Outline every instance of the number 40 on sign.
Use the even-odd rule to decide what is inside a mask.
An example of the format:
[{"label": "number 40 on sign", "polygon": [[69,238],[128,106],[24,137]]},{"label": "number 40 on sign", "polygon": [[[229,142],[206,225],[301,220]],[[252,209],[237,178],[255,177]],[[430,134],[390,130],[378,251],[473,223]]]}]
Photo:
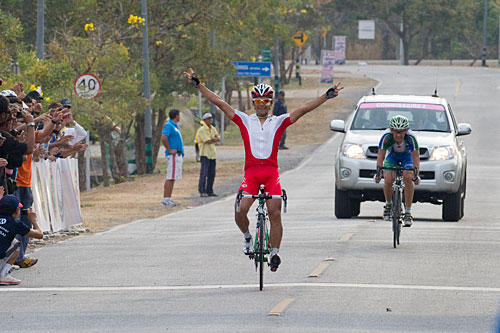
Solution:
[{"label": "number 40 on sign", "polygon": [[93,74],[85,73],[77,77],[74,84],[74,90],[77,96],[87,99],[95,98],[99,95],[101,88],[101,84],[97,77]]}]

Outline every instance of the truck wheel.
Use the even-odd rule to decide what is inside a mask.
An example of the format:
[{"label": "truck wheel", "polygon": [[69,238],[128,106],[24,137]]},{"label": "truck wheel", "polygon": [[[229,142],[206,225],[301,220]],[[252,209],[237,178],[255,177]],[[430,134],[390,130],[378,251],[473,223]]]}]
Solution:
[{"label": "truck wheel", "polygon": [[348,193],[347,191],[339,190],[336,185],[335,188],[335,205],[334,212],[336,217],[339,218],[350,218],[352,215],[353,208],[352,207],[352,201],[350,197],[349,198]]},{"label": "truck wheel", "polygon": [[360,213],[360,200],[352,199],[351,200],[351,217],[357,217]]},{"label": "truck wheel", "polygon": [[461,201],[461,214],[460,219],[463,218],[464,214],[465,199],[466,195],[466,184],[467,174],[465,174],[464,183],[463,181],[462,189],[462,193],[463,193]]},{"label": "truck wheel", "polygon": [[448,194],[443,201],[442,212],[442,219],[445,221],[450,221],[455,222],[461,219],[462,211],[462,191],[455,192],[457,193]]}]

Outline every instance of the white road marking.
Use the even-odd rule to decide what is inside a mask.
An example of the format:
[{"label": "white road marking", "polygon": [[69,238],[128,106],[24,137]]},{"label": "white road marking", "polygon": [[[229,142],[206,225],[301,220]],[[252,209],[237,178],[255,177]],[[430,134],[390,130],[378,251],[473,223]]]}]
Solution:
[{"label": "white road marking", "polygon": [[330,265],[326,262],[321,262],[308,276],[308,277],[313,278],[313,277],[315,278],[319,277],[319,275]]},{"label": "white road marking", "polygon": [[460,90],[461,84],[462,86],[462,82],[459,78],[459,80],[457,80],[456,87],[455,91],[454,96],[457,97]]},{"label": "white road marking", "polygon": [[356,233],[346,233],[348,234],[344,234],[340,239],[340,241],[345,242],[349,241],[355,234]]},{"label": "white road marking", "polygon": [[278,304],[272,308],[268,314],[268,316],[281,316],[281,314],[289,304],[291,304],[294,300],[294,298],[289,298],[285,299]]},{"label": "white road marking", "polygon": [[[32,288],[4,287],[0,287],[0,294],[13,293],[53,292],[104,292],[127,291],[184,291],[199,290],[222,289],[251,289],[258,288],[258,284],[236,284],[232,285],[183,285],[173,286],[135,286],[113,287],[109,286],[99,287],[36,287]],[[265,284],[265,289],[280,288],[344,288],[367,289],[390,289],[413,290],[446,291],[457,292],[457,291],[472,292],[491,292],[500,293],[500,287],[482,287],[460,286],[421,285],[375,284],[351,283],[340,283],[316,282],[312,283],[304,282],[286,283]]]}]

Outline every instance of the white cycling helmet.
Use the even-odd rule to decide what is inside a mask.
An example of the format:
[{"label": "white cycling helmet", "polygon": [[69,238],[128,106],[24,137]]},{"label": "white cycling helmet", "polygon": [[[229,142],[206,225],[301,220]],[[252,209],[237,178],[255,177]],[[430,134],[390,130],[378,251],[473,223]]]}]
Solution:
[{"label": "white cycling helmet", "polygon": [[252,88],[251,94],[253,99],[263,97],[272,99],[274,96],[274,92],[271,86],[267,84],[258,84]]},{"label": "white cycling helmet", "polygon": [[392,129],[401,130],[408,129],[409,127],[409,122],[407,118],[401,115],[395,115],[397,116],[393,116],[390,120],[390,128]]}]

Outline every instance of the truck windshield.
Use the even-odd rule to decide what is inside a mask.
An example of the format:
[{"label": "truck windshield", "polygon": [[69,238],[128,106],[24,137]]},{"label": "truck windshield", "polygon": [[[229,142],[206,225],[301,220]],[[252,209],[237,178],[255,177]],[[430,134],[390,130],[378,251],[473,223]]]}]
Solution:
[{"label": "truck windshield", "polygon": [[353,120],[351,130],[386,130],[389,126],[389,120],[396,115],[401,115],[407,117],[410,123],[410,129],[414,131],[450,132],[449,121],[444,106],[437,104],[403,103],[362,103],[359,107]]}]

